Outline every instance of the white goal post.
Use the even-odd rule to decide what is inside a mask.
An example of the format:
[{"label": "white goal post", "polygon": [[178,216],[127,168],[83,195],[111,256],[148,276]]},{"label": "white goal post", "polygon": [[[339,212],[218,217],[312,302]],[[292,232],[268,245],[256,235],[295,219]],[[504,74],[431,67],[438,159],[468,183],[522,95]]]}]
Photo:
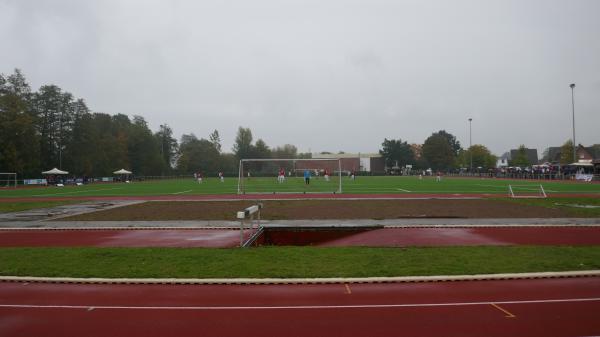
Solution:
[{"label": "white goal post", "polygon": [[12,173],[0,172],[0,188],[16,188],[17,186],[17,175],[16,173]]},{"label": "white goal post", "polygon": [[512,198],[547,198],[546,192],[541,184],[539,185],[509,185],[509,196]]},{"label": "white goal post", "polygon": [[[238,182],[238,194],[260,194],[289,193],[342,193],[342,162],[340,158],[317,158],[313,159],[241,159],[239,163]],[[310,179],[307,183],[304,177],[304,171],[309,171]],[[283,179],[279,179],[279,170],[283,170],[285,174]],[[324,175],[325,171],[329,173],[328,180]]]}]

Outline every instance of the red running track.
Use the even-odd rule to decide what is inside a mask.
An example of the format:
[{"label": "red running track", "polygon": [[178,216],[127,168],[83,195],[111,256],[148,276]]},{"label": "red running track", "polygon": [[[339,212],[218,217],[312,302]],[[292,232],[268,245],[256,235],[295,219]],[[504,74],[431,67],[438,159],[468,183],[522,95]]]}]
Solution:
[{"label": "red running track", "polygon": [[0,283],[0,335],[6,337],[29,336],[131,336],[245,336],[419,336],[600,336],[600,278],[569,278],[560,279],[374,284],[286,285],[119,285],[16,283]]},{"label": "red running track", "polygon": [[368,246],[391,247],[418,246],[460,246],[485,245],[600,245],[600,227],[477,227],[443,228],[438,227],[434,228],[388,228],[367,231],[319,244],[323,246]]},{"label": "red running track", "polygon": [[[600,245],[600,227],[465,227],[463,228],[387,228],[362,232],[337,238],[328,237],[327,241],[319,240],[318,235],[327,233],[317,231],[310,232],[312,242],[306,242],[302,232],[281,231],[281,235],[275,241],[280,245],[298,245],[317,244],[321,246],[368,246],[391,247],[420,246],[492,245]],[[84,246],[107,247],[234,247],[239,245],[239,230],[225,229],[187,229],[183,230],[173,229],[156,230],[142,229],[116,230],[70,230],[0,230],[0,247],[67,247]],[[250,231],[246,230],[245,239],[250,235]],[[277,237],[276,233],[268,234]]]},{"label": "red running track", "polygon": [[[195,247],[222,248],[237,247],[240,243],[240,231],[229,229],[192,229],[178,230],[174,229],[164,230],[139,230],[135,229],[125,230],[67,230],[0,230],[0,247],[71,247],[82,246],[105,247]],[[244,237],[244,241],[251,235],[251,231],[246,228]]]}]

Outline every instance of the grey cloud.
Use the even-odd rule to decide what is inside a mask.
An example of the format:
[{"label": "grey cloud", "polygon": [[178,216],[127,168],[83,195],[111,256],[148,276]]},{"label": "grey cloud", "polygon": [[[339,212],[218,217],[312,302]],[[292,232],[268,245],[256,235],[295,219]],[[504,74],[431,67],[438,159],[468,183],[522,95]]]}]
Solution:
[{"label": "grey cloud", "polygon": [[0,53],[0,72],[7,73],[17,66],[24,71],[34,88],[52,82],[86,100],[94,111],[145,115],[153,128],[166,121],[179,134],[192,132],[205,138],[215,128],[219,130],[226,149],[231,148],[238,125],[248,126],[269,145],[296,144],[300,150],[362,152],[376,152],[384,137],[420,142],[439,128],[455,134],[464,145],[468,142],[468,118],[473,117],[473,140],[499,154],[522,143],[539,149],[560,144],[570,137],[570,83],[576,82],[576,112],[578,141],[587,144],[600,142],[596,129],[600,122],[600,38],[600,2],[592,0],[460,1],[302,1],[268,0],[246,1],[32,1],[0,0],[0,38],[4,52]]}]

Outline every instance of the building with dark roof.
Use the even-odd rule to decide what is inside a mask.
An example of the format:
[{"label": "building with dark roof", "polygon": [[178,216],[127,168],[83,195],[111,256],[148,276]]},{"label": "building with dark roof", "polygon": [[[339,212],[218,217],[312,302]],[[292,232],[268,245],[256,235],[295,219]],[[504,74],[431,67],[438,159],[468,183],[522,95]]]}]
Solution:
[{"label": "building with dark roof", "polygon": [[[600,160],[600,144],[595,144],[591,146],[586,147],[580,144],[576,148],[577,153],[576,157],[578,162],[591,162],[595,160]],[[560,163],[561,156],[562,152],[562,147],[549,147],[545,152],[543,160],[551,163],[556,164]]]}]

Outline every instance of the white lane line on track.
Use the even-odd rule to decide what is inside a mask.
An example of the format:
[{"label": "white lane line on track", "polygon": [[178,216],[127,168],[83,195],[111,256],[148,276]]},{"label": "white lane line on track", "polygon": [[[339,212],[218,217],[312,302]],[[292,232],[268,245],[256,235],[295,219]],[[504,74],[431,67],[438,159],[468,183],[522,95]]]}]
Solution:
[{"label": "white lane line on track", "polygon": [[49,196],[56,195],[60,195],[71,194],[82,193],[91,192],[104,191],[120,189],[123,189],[120,187],[116,187],[118,188],[99,189],[93,190],[87,190],[68,192],[56,193],[46,194],[42,194],[34,195],[32,196],[39,197]]},{"label": "white lane line on track", "polygon": [[593,302],[600,301],[600,297],[596,298],[585,298],[557,299],[497,301],[471,302],[443,303],[426,303],[404,304],[380,304],[336,305],[314,305],[292,306],[117,306],[95,305],[46,305],[24,304],[0,304],[0,308],[16,308],[61,309],[85,309],[94,308],[94,310],[110,309],[115,310],[257,310],[302,309],[359,309],[382,308],[441,307],[468,306],[510,304],[533,304],[556,303]]},{"label": "white lane line on track", "polygon": [[407,192],[412,192],[410,191],[405,189],[397,188],[397,190]]},{"label": "white lane line on track", "polygon": [[190,192],[193,190],[188,190],[179,192],[171,193],[173,195],[181,194]]}]

